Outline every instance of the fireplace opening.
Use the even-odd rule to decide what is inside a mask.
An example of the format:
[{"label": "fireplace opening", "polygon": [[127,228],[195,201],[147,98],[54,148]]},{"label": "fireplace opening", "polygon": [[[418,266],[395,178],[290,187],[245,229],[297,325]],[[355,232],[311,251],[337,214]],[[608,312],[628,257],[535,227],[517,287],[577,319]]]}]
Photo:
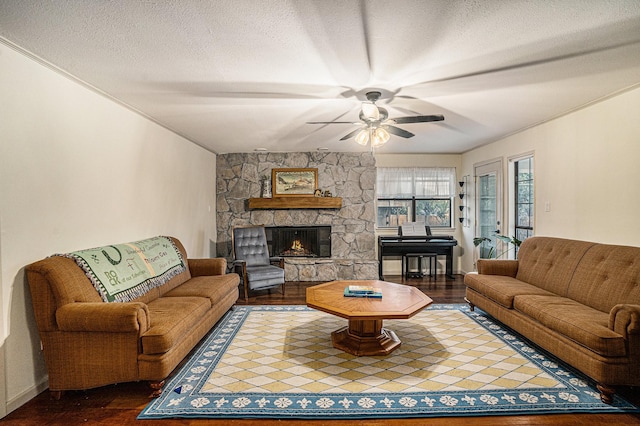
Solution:
[{"label": "fireplace opening", "polygon": [[270,256],[289,257],[331,257],[331,226],[285,226],[283,227],[265,227],[265,229]]}]

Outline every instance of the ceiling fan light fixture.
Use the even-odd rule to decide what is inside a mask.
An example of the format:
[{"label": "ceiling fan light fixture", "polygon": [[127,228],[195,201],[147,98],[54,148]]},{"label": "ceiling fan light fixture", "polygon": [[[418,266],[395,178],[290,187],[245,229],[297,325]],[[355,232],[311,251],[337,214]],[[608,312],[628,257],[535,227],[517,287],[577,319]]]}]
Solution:
[{"label": "ceiling fan light fixture", "polygon": [[372,147],[378,147],[383,145],[390,139],[390,135],[389,134],[385,129],[381,128],[377,128],[373,133],[373,137],[371,143],[372,143]]},{"label": "ceiling fan light fixture", "polygon": [[380,119],[380,113],[378,107],[372,102],[363,102],[362,105],[362,114],[367,120],[371,121],[375,121]]},{"label": "ceiling fan light fixture", "polygon": [[355,142],[359,144],[364,146],[368,144],[369,138],[369,130],[367,129],[362,129],[357,135],[355,139]]},{"label": "ceiling fan light fixture", "polygon": [[[440,114],[434,115],[421,115],[389,118],[389,112],[385,108],[376,106],[376,102],[381,99],[382,93],[379,91],[368,91],[366,94],[366,101],[363,101],[359,112],[359,122],[351,123],[360,126],[343,136],[340,141],[346,140],[355,137],[355,141],[360,145],[365,146],[370,143],[371,149],[382,146],[390,140],[390,134],[396,135],[406,139],[416,135],[395,125],[400,124],[407,124],[433,122],[444,120],[444,116]],[[306,122],[309,124],[351,124],[349,121],[334,121],[325,122]],[[394,95],[390,92],[386,92],[387,95]]]}]

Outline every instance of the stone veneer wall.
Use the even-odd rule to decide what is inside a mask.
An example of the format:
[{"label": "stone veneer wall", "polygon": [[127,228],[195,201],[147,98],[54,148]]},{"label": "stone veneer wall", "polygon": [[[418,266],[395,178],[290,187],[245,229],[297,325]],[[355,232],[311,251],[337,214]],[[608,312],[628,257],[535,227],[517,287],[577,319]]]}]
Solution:
[{"label": "stone veneer wall", "polygon": [[[307,258],[285,258],[285,280],[290,281],[328,281],[338,279],[378,279],[378,264],[376,256],[375,222],[376,214],[374,209],[376,174],[375,159],[371,153],[331,153],[312,152],[308,153],[246,153],[218,154],[217,159],[217,256],[232,258],[231,231],[234,226],[249,225],[281,226],[332,225],[332,257],[319,259]],[[248,199],[261,196],[261,176],[266,175],[270,180],[272,168],[318,168],[318,188],[331,191],[335,197],[342,197],[342,209],[314,209],[248,210]]]}]

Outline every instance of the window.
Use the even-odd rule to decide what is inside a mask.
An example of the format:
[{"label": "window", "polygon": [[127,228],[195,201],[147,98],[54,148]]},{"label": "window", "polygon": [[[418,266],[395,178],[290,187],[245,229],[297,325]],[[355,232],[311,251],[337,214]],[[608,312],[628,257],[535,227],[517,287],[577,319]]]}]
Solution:
[{"label": "window", "polygon": [[382,228],[396,228],[406,221],[415,222],[423,222],[431,227],[452,228],[451,212],[455,193],[455,168],[377,168],[377,227]]},{"label": "window", "polygon": [[515,236],[518,240],[523,241],[527,238],[533,235],[534,227],[534,160],[532,156],[514,161],[513,171],[515,192],[514,197],[514,224]]}]

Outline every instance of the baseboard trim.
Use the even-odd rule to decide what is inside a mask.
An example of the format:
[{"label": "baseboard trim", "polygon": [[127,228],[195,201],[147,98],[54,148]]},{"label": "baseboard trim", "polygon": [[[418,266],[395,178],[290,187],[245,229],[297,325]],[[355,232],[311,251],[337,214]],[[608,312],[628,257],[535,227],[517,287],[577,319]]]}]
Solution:
[{"label": "baseboard trim", "polygon": [[48,389],[48,378],[46,378],[41,382],[34,386],[29,388],[11,400],[7,401],[7,414],[19,408],[37,396]]}]

